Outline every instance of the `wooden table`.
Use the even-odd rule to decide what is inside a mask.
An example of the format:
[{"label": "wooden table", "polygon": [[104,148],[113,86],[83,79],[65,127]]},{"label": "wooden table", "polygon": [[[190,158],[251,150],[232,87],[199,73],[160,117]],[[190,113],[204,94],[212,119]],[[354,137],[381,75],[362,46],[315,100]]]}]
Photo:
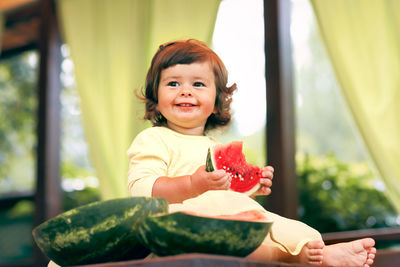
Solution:
[{"label": "wooden table", "polygon": [[[290,264],[278,262],[261,262],[249,260],[238,257],[203,254],[183,254],[183,255],[163,257],[149,259],[126,261],[79,266],[82,267],[136,267],[140,266],[145,267],[304,267],[304,265],[296,264]],[[378,250],[376,256],[373,267],[377,267],[400,266],[400,250]]]},{"label": "wooden table", "polygon": [[289,267],[300,267],[305,265],[294,264],[290,264],[274,262],[262,262],[247,260],[243,258],[238,257],[226,256],[203,254],[183,254],[183,255],[163,257],[155,258],[151,259],[127,261],[110,263],[106,263],[89,265],[85,265],[84,267],[135,267],[139,266],[148,267],[240,267]]}]

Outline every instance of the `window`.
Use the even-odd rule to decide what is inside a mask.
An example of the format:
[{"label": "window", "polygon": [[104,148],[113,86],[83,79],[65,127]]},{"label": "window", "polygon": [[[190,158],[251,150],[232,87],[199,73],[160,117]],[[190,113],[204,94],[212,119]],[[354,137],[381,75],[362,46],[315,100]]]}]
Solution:
[{"label": "window", "polygon": [[221,2],[215,27],[212,46],[214,50],[220,57],[226,66],[229,73],[229,84],[236,83],[238,88],[233,97],[232,108],[233,120],[227,134],[223,136],[216,136],[222,142],[227,142],[235,140],[242,140],[247,160],[252,163],[263,167],[266,162],[265,143],[266,99],[264,38],[263,1],[225,0]]},{"label": "window", "polygon": [[61,117],[62,121],[61,142],[61,185],[64,193],[63,198],[63,209],[68,210],[77,206],[92,202],[99,199],[99,195],[98,186],[99,182],[94,174],[94,170],[91,165],[89,154],[88,145],[85,138],[81,114],[81,110],[79,96],[75,86],[74,69],[73,63],[69,56],[69,51],[68,46],[62,45],[61,50],[63,58],[61,69],[61,80],[63,87],[60,97],[61,99]]},{"label": "window", "polygon": [[294,55],[294,81],[296,93],[296,107],[297,129],[296,135],[297,151],[296,159],[300,194],[300,206],[299,214],[302,220],[322,232],[331,232],[360,229],[399,226],[400,218],[385,195],[385,185],[377,175],[350,115],[320,38],[311,5],[308,0],[292,1],[292,22],[291,31]]},{"label": "window", "polygon": [[0,194],[19,192],[32,191],[35,183],[35,158],[36,133],[37,93],[37,65],[38,57],[36,52],[27,52],[0,62]]},{"label": "window", "polygon": [[36,51],[29,51],[7,59],[0,61],[0,198],[1,202],[0,209],[0,264],[10,264],[14,262],[29,262],[33,253],[31,232],[33,225],[33,216],[34,210],[33,195],[36,173],[36,157],[37,89],[38,55]]}]

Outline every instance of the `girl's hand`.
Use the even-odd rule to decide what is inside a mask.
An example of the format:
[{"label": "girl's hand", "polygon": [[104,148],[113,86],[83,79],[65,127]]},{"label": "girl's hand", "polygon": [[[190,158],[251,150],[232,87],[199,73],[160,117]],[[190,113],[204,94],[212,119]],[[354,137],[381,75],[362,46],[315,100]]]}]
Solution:
[{"label": "girl's hand", "polygon": [[253,194],[252,196],[261,195],[267,195],[271,194],[272,179],[273,179],[274,172],[274,168],[271,166],[267,166],[262,169],[262,177],[260,180],[261,187],[260,187],[258,191]]},{"label": "girl's hand", "polygon": [[197,169],[195,173],[190,176],[191,184],[192,191],[197,195],[201,194],[209,190],[226,190],[230,188],[231,178],[224,170],[216,170],[212,172],[206,172],[205,164]]}]

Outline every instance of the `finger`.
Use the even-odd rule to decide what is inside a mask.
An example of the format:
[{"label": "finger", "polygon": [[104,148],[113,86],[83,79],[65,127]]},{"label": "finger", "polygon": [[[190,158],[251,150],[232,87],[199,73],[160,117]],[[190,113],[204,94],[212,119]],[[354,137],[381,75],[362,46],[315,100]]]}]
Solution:
[{"label": "finger", "polygon": [[264,195],[270,195],[272,191],[269,187],[261,187],[261,190]]},{"label": "finger", "polygon": [[270,195],[272,191],[271,190],[269,187],[262,186],[257,190],[258,191],[254,193],[253,196],[262,195]]},{"label": "finger", "polygon": [[273,172],[272,172],[268,170],[263,170],[262,175],[264,178],[273,179]]},{"label": "finger", "polygon": [[223,170],[216,170],[211,173],[212,177],[211,176],[212,180],[219,180],[228,174]]},{"label": "finger", "polygon": [[267,178],[261,178],[260,180],[260,184],[266,187],[271,187],[273,182],[271,182],[273,181]]},{"label": "finger", "polygon": [[221,177],[213,177],[211,180],[212,184],[215,186],[219,187],[223,186],[228,180],[230,182],[231,180],[231,176],[229,174],[225,174]]},{"label": "finger", "polygon": [[225,189],[229,189],[230,188],[231,180],[229,176],[230,175],[228,175],[218,180],[213,181],[212,186],[212,188],[219,190]]},{"label": "finger", "polygon": [[231,179],[230,178],[228,179],[227,180],[222,186],[223,187],[221,188],[226,190],[230,188],[231,183]]},{"label": "finger", "polygon": [[272,172],[273,174],[274,172],[274,168],[271,166],[267,166],[262,169],[265,170]]}]

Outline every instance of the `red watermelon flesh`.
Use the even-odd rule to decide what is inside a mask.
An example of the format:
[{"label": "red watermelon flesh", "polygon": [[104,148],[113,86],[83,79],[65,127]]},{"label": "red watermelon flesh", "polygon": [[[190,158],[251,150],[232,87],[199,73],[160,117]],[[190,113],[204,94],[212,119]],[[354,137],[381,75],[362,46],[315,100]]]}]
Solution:
[{"label": "red watermelon flesh", "polygon": [[251,164],[246,161],[245,156],[242,152],[243,143],[239,141],[233,141],[232,143],[217,145],[209,149],[207,157],[206,170],[209,171],[213,171],[217,169],[225,170],[232,178],[230,190],[243,193],[250,195],[256,192],[260,186],[260,179],[262,176],[262,170],[258,167]]},{"label": "red watermelon flesh", "polygon": [[213,218],[231,220],[247,221],[258,222],[271,222],[271,219],[267,217],[265,213],[258,210],[247,210],[249,211],[245,211],[230,215],[225,215],[225,214],[213,216],[208,215],[195,212],[187,211],[181,211],[184,213],[195,216],[199,216]]}]

